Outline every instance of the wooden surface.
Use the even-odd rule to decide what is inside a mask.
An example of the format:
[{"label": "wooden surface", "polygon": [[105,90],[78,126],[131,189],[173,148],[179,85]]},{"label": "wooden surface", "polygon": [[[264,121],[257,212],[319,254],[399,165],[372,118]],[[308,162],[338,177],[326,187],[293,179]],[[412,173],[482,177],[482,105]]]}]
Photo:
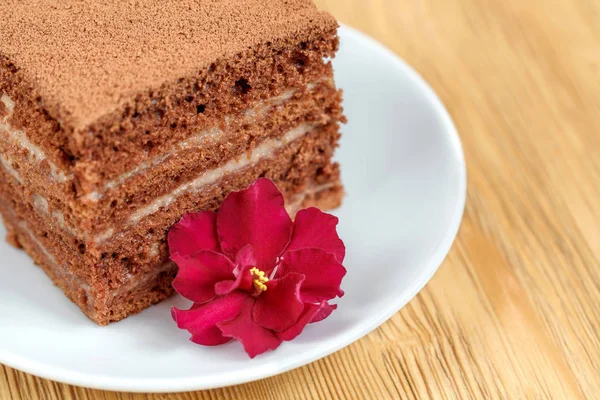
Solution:
[{"label": "wooden surface", "polygon": [[[376,37],[415,67],[439,94],[455,120],[465,148],[469,178],[468,203],[459,237],[446,261],[426,288],[405,308],[368,337],[327,358],[287,374],[246,385],[219,390],[176,395],[153,395],[152,399],[272,399],[345,398],[349,399],[426,398],[578,399],[600,397],[600,2],[593,0],[320,0],[318,5],[333,12],[342,21]],[[146,396],[93,391],[50,382],[5,367],[0,370],[0,399],[142,399]]]}]

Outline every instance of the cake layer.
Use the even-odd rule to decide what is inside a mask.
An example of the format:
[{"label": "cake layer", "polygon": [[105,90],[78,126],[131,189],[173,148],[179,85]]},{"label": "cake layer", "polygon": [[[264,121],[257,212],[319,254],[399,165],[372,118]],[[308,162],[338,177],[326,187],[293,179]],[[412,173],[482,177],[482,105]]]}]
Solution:
[{"label": "cake layer", "polygon": [[[151,159],[114,180],[109,181],[100,189],[80,199],[68,200],[61,196],[65,191],[47,184],[47,178],[42,172],[49,164],[37,162],[39,149],[30,150],[29,146],[17,145],[12,139],[23,134],[15,130],[3,130],[0,124],[0,140],[0,151],[5,159],[4,166],[14,177],[28,185],[41,201],[39,205],[56,215],[66,229],[73,232],[80,231],[76,236],[83,241],[102,235],[106,238],[111,235],[107,231],[113,226],[125,222],[130,214],[144,215],[142,209],[155,198],[172,192],[182,185],[204,172],[209,173],[265,141],[281,137],[298,126],[317,126],[329,120],[341,120],[340,94],[328,80],[310,84],[305,90],[290,92],[244,112],[243,116],[229,122],[229,127],[223,130],[217,129],[201,132],[176,146],[167,153]],[[67,180],[63,185],[73,184]],[[269,149],[263,146],[263,153]]]},{"label": "cake layer", "polygon": [[[229,59],[219,59],[211,65],[201,66],[190,76],[182,76],[161,86],[142,91],[118,108],[77,129],[50,113],[43,96],[31,96],[36,93],[27,87],[27,82],[18,69],[11,73],[11,61],[0,56],[0,95],[4,94],[14,102],[14,113],[9,121],[13,127],[23,132],[29,142],[44,152],[49,163],[64,177],[74,177],[75,184],[69,188],[73,196],[87,195],[103,185],[108,180],[112,180],[151,158],[159,155],[198,132],[222,126],[226,115],[234,116],[271,98],[284,95],[290,90],[299,90],[313,82],[332,77],[331,64],[324,60],[332,56],[337,47],[334,21],[327,26],[297,34],[290,38],[254,46]],[[58,175],[49,173],[50,178]]]}]

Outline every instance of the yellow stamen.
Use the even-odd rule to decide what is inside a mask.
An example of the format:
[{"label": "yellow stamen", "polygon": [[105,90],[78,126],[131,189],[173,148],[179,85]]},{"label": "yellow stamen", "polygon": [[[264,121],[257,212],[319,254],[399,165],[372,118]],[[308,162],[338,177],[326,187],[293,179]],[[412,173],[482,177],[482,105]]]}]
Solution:
[{"label": "yellow stamen", "polygon": [[249,272],[251,273],[253,280],[253,284],[256,289],[260,292],[263,292],[267,290],[267,288],[266,284],[269,280],[269,278],[265,276],[265,272],[262,271],[255,267],[253,267]]}]

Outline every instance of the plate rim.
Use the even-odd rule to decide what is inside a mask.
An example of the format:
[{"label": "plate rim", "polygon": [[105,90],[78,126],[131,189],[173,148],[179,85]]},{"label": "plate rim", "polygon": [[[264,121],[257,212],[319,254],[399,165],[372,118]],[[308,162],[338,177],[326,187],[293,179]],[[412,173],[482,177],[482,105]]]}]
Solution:
[{"label": "plate rim", "polygon": [[441,119],[445,131],[459,162],[456,166],[459,176],[458,189],[459,197],[452,213],[451,221],[441,243],[432,255],[409,287],[397,300],[379,314],[377,318],[344,333],[342,337],[318,353],[313,353],[306,357],[295,358],[290,362],[283,362],[276,365],[269,364],[246,370],[243,374],[232,378],[229,374],[216,377],[211,376],[209,381],[203,377],[193,377],[160,379],[120,378],[87,374],[53,366],[22,357],[0,348],[0,363],[12,368],[46,379],[66,384],[93,389],[141,393],[145,392],[162,393],[170,393],[214,389],[246,383],[279,375],[324,358],[361,339],[376,329],[388,320],[416,296],[432,278],[439,268],[449,252],[459,231],[465,208],[467,193],[467,170],[462,143],[450,114],[431,86],[408,64],[395,53],[373,38],[345,24],[341,24],[340,33],[349,36],[358,41],[362,41],[393,63],[416,84]]}]

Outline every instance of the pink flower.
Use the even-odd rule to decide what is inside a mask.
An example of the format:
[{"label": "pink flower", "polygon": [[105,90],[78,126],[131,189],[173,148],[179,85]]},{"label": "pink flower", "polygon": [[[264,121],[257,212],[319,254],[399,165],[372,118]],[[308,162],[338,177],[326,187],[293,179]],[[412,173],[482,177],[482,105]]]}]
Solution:
[{"label": "pink flower", "polygon": [[218,212],[208,211],[186,215],[171,230],[168,237],[171,258],[180,268],[173,285],[176,291],[195,303],[189,310],[172,309],[172,315],[179,328],[188,330],[192,335],[190,340],[198,344],[212,346],[223,344],[234,338],[242,342],[245,350],[251,358],[266,351],[275,349],[284,341],[292,340],[300,334],[307,324],[320,321],[328,317],[335,308],[329,301],[344,294],[340,286],[346,271],[342,264],[345,254],[345,246],[336,231],[338,219],[315,208],[299,210],[293,223],[284,207],[284,198],[272,181],[262,178],[245,190],[232,193],[225,199]]}]

